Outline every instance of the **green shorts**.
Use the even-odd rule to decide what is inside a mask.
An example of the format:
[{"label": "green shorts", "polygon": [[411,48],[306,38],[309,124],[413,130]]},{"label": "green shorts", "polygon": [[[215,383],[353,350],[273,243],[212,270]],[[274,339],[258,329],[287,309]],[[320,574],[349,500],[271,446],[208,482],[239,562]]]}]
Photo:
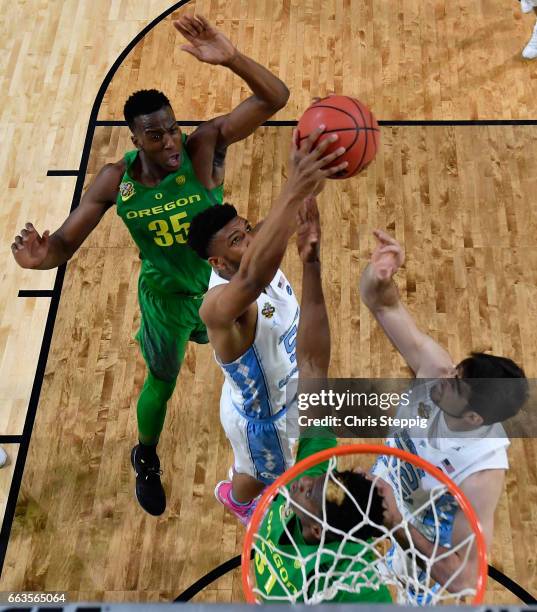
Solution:
[{"label": "green shorts", "polygon": [[138,284],[138,296],[141,313],[141,325],[136,337],[148,368],[155,377],[166,382],[174,382],[178,376],[185,353],[187,342],[190,340],[200,344],[208,343],[206,327],[199,317],[199,309],[203,300],[203,296],[161,295],[151,290],[141,273]]}]

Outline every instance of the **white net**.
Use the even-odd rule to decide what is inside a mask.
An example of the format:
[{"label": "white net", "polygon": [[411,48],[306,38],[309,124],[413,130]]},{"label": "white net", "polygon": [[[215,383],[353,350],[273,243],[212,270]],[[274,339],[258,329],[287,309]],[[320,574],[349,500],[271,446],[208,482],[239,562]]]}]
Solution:
[{"label": "white net", "polygon": [[[273,490],[268,496],[270,503],[254,528],[251,524],[251,546],[254,552],[254,560],[250,567],[249,587],[258,602],[317,603],[334,601],[389,602],[410,605],[460,604],[476,602],[477,564],[475,552],[476,532],[472,529],[466,529],[467,536],[457,538],[457,544],[451,544],[454,514],[460,510],[459,491],[438,481],[412,505],[405,493],[408,458],[384,457],[382,476],[391,486],[402,518],[399,523],[388,528],[381,522],[374,522],[370,515],[379,475],[372,477],[365,507],[357,502],[352,493],[337,475],[337,457],[330,458],[322,487],[322,510],[315,514],[296,501],[288,483]],[[342,530],[327,520],[327,493],[329,488],[331,499],[345,496],[353,502],[350,508],[353,515],[350,529]],[[318,526],[318,542],[307,544],[303,538],[297,514]],[[365,541],[364,528],[375,528],[376,534]],[[473,584],[469,586],[468,576],[473,576]]]}]

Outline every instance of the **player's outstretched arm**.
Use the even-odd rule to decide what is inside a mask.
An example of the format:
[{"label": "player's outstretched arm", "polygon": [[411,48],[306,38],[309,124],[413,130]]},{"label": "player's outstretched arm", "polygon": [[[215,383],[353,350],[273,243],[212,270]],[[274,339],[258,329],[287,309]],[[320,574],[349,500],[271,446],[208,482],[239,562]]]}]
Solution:
[{"label": "player's outstretched arm", "polygon": [[404,262],[404,250],[396,240],[381,230],[375,230],[374,235],[378,243],[372,255],[370,262],[363,272],[360,281],[360,292],[362,300],[370,310],[392,343],[418,377],[440,377],[452,375],[453,363],[449,354],[428,335],[419,330],[414,320],[400,299],[398,290],[392,278]]},{"label": "player's outstretched arm", "polygon": [[267,69],[240,52],[223,33],[214,28],[205,17],[199,15],[189,16],[185,15],[173,23],[177,30],[185,37],[189,44],[181,48],[203,62],[227,67],[246,82],[254,94],[239,105],[229,114],[218,118],[219,146],[227,146],[250,135],[258,127],[286,104],[289,97],[289,91],[285,84]]},{"label": "player's outstretched arm", "polygon": [[322,286],[320,253],[321,230],[319,213],[315,196],[309,196],[303,203],[298,213],[297,242],[298,252],[303,265],[303,277],[301,311],[297,337],[297,362],[299,373],[301,379],[325,379],[328,374],[331,346],[329,321]]},{"label": "player's outstretched arm", "polygon": [[15,238],[11,246],[12,253],[17,263],[23,268],[44,270],[57,267],[67,262],[72,256],[99,222],[106,211],[115,201],[122,175],[120,164],[107,164],[99,173],[87,190],[82,198],[78,207],[71,213],[58,230],[51,234],[46,230],[41,236],[31,223],[26,223],[25,227]]},{"label": "player's outstretched arm", "polygon": [[296,229],[297,210],[306,197],[321,190],[327,177],[332,176],[346,167],[347,161],[330,168],[324,168],[344,152],[343,146],[330,155],[325,155],[326,148],[338,138],[328,137],[312,149],[323,130],[319,128],[300,144],[294,134],[289,167],[289,176],[276,203],[249,245],[242,259],[238,270],[229,283],[211,290],[207,295],[200,310],[200,315],[209,328],[228,328],[248,309],[274,277],[280,265],[286,250],[289,239]]},{"label": "player's outstretched arm", "polygon": [[227,67],[246,82],[253,94],[229,113],[203,123],[188,138],[188,150],[193,162],[195,171],[200,181],[208,188],[214,188],[222,183],[224,174],[224,161],[226,149],[229,145],[247,137],[288,102],[289,91],[285,84],[267,69],[238,51],[228,38],[214,27],[202,16],[184,16],[173,22],[176,29],[185,37],[189,44],[180,47],[202,62]]}]

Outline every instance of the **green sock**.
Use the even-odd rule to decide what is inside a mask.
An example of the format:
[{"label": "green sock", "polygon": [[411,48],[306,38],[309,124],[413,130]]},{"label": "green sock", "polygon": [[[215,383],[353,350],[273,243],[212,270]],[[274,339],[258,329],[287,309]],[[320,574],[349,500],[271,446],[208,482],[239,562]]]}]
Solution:
[{"label": "green sock", "polygon": [[157,444],[162,430],[166,414],[167,403],[171,396],[177,381],[167,382],[156,378],[149,372],[142,389],[137,405],[137,411],[139,438],[141,443],[147,445],[153,445]]}]

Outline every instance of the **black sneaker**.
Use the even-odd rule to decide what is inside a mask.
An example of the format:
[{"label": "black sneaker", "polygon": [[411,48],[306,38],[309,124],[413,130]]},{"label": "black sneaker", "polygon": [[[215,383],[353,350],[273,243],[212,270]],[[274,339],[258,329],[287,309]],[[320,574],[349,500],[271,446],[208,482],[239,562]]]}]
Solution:
[{"label": "black sneaker", "polygon": [[136,474],[136,485],[135,490],[137,499],[139,503],[145,511],[154,516],[158,516],[164,513],[166,506],[166,498],[160,477],[162,473],[160,469],[160,462],[157,456],[153,462],[149,463],[140,457],[138,444],[132,449],[131,456],[131,462]]}]

